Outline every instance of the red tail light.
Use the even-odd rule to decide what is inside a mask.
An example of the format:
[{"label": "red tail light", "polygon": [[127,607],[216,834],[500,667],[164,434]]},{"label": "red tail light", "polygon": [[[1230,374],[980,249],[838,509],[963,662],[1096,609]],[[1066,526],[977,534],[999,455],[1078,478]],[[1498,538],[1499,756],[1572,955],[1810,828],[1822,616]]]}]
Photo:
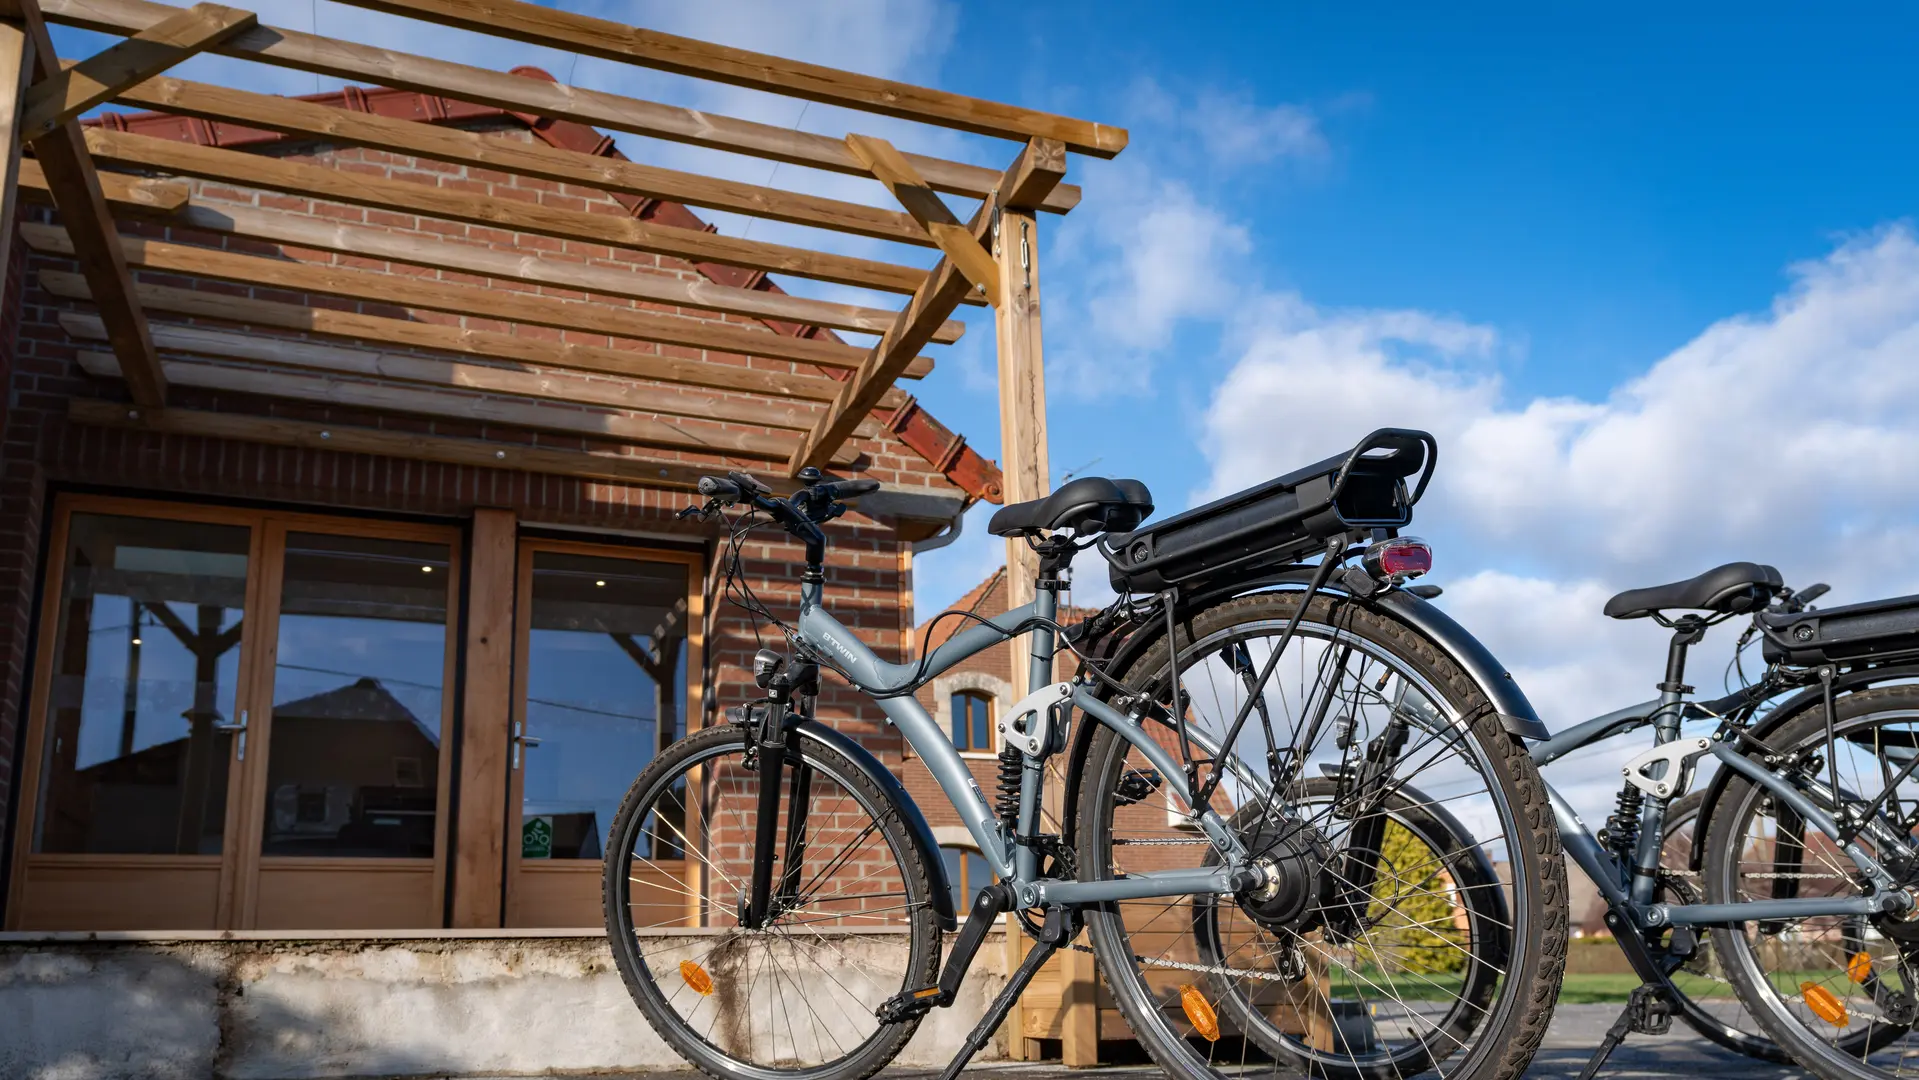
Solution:
[{"label": "red tail light", "polygon": [[1422,575],[1432,568],[1432,550],[1425,542],[1415,537],[1400,537],[1375,543],[1368,548],[1363,557],[1364,568],[1376,579],[1399,582]]}]

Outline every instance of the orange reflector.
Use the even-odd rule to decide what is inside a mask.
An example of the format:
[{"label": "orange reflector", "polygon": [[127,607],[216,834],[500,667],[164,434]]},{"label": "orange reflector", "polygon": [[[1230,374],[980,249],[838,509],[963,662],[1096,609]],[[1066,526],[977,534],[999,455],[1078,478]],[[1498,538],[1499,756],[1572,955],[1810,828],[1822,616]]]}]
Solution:
[{"label": "orange reflector", "polygon": [[1872,975],[1872,963],[1869,954],[1862,951],[1853,955],[1848,964],[1847,971],[1850,980],[1856,984],[1864,984]]},{"label": "orange reflector", "polygon": [[1845,1026],[1848,1020],[1848,1013],[1843,1003],[1827,989],[1811,982],[1803,982],[1800,987],[1804,1003],[1818,1017],[1835,1026]]},{"label": "orange reflector", "polygon": [[687,985],[702,996],[711,995],[714,988],[712,979],[708,972],[700,965],[691,960],[683,960],[679,966],[682,977]]},{"label": "orange reflector", "polygon": [[1181,1003],[1186,1016],[1196,1032],[1209,1041],[1218,1041],[1220,1034],[1216,1012],[1200,991],[1189,983],[1180,987]]}]

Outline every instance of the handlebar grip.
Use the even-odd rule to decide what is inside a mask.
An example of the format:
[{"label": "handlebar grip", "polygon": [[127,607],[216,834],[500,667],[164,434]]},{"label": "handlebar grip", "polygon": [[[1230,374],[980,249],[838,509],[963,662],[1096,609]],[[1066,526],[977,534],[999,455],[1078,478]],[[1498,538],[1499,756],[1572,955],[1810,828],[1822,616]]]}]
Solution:
[{"label": "handlebar grip", "polygon": [[739,485],[730,479],[712,476],[704,476],[699,479],[697,486],[700,495],[711,498],[726,498],[737,499],[742,494]]},{"label": "handlebar grip", "polygon": [[882,487],[880,481],[869,479],[856,479],[838,481],[818,486],[827,490],[828,497],[836,501],[856,498],[876,492]]}]

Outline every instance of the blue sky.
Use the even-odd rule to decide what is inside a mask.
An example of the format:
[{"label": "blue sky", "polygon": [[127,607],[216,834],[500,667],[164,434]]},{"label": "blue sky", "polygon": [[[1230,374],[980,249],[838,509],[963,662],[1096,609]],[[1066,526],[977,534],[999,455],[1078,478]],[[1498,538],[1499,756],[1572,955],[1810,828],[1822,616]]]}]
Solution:
[{"label": "blue sky", "polygon": [[[1687,14],[1634,6],[1184,5],[927,0],[565,0],[572,10],[1127,126],[1133,143],[1116,161],[1072,160],[1087,198],[1071,216],[1041,218],[1052,465],[1144,478],[1170,512],[1326,456],[1376,426],[1427,426],[1441,438],[1441,471],[1417,524],[1436,544],[1443,603],[1505,659],[1554,726],[1650,695],[1664,641],[1651,626],[1610,624],[1597,611],[1610,592],[1692,574],[1730,558],[1776,561],[1791,581],[1830,580],[1833,604],[1919,590],[1902,551],[1919,537],[1919,368],[1918,85],[1909,77],[1919,11],[1893,6],[1687,6]],[[262,0],[262,21],[500,68],[534,62],[570,82],[828,134],[875,133],[917,150],[998,166],[1014,146],[388,19],[323,0]],[[990,318],[974,311],[968,335],[913,392],[990,457],[998,445]],[[871,182],[622,136],[621,147],[638,160],[888,205]],[[916,564],[922,618],[984,577],[1002,557],[980,510],[958,543]],[[926,253],[709,212],[720,231],[924,264]],[[209,57],[188,64],[186,76],[288,94],[333,88],[328,80]],[[1727,641],[1708,640],[1694,681],[1713,686]],[[793,281],[793,292],[870,301],[847,290]],[[63,52],[90,52],[98,39],[60,32]],[[1082,599],[1099,599],[1097,566],[1082,566]]]}]

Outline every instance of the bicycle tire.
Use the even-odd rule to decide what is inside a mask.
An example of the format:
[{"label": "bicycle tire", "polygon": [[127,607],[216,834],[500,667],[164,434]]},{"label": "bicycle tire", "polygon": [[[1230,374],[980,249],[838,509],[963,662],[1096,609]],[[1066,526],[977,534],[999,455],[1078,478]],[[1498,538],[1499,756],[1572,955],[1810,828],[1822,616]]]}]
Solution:
[{"label": "bicycle tire", "polygon": [[[1910,1025],[1869,1021],[1860,1035],[1829,1041],[1814,1034],[1808,1025],[1820,1019],[1800,1016],[1770,983],[1752,943],[1752,933],[1764,933],[1758,928],[1722,936],[1719,948],[1726,972],[1743,1004],[1767,1035],[1799,1064],[1824,1080],[1855,1080],[1898,1076],[1868,1061],[1873,1054],[1909,1036]],[[1748,847],[1748,821],[1771,801],[1761,789],[1743,777],[1734,777],[1722,795],[1710,821],[1704,868],[1708,902],[1726,903],[1748,898],[1739,871]],[[1835,701],[1835,746],[1842,745],[1880,719],[1919,723],[1919,685],[1903,684],[1846,694]],[[1822,705],[1810,709],[1768,734],[1767,745],[1775,753],[1789,756],[1804,749],[1822,750],[1827,741],[1826,709]],[[1842,931],[1841,952],[1864,951],[1864,932]],[[1833,866],[1825,876],[1846,882],[1851,866]],[[1900,964],[1905,993],[1915,991],[1904,964]],[[1859,979],[1828,980],[1843,989],[1847,981],[1863,985]],[[1850,964],[1840,964],[1840,973],[1849,975]],[[1807,1009],[1802,983],[1800,1008]],[[1845,1018],[1861,1015],[1854,1009]],[[1816,836],[1808,827],[1803,835]]]},{"label": "bicycle tire", "polygon": [[[891,950],[882,958],[847,959],[835,945],[829,964],[845,960],[850,988],[818,959],[823,948],[799,933],[831,941],[820,932],[862,918],[858,928],[871,931],[870,903],[847,909],[825,908],[838,919],[810,915],[783,928],[778,918],[764,931],[741,930],[737,921],[741,852],[751,852],[750,832],[741,823],[734,843],[714,859],[694,853],[702,841],[692,826],[678,834],[683,859],[698,858],[703,882],[696,893],[679,889],[700,906],[699,923],[710,935],[682,935],[671,940],[719,943],[692,957],[707,985],[692,1007],[720,998],[704,1033],[694,1028],[697,1011],[683,1014],[674,1003],[684,989],[667,990],[640,943],[647,928],[634,925],[634,854],[661,820],[660,807],[679,781],[690,791],[696,775],[703,783],[699,821],[720,818],[711,788],[722,781],[721,757],[746,751],[745,731],[733,724],[696,733],[670,745],[633,781],[610,830],[603,882],[603,913],[615,963],[630,994],[653,1029],[688,1062],[716,1080],[864,1080],[893,1060],[918,1028],[920,1017],[882,1024],[869,1011],[897,992],[929,986],[936,980],[941,932],[931,901],[931,876],[899,812],[864,772],[828,747],[795,736],[788,739],[788,767],[805,764],[852,799],[858,811],[834,810],[836,815],[864,813],[882,839],[905,895],[896,914],[888,907],[886,925],[906,936],[906,950]],[[791,1025],[794,999],[810,1010],[836,988],[846,991],[866,1013],[844,1006],[826,1018],[857,1032],[863,1021],[874,1030],[849,1052],[829,1022],[821,1039],[818,1011],[810,1013],[815,1032]],[[767,973],[773,1000],[765,1006],[768,1027],[756,1028],[760,1013],[751,998],[729,997],[743,972],[756,989],[758,973]],[[836,1059],[809,1063],[798,1058],[809,1044],[820,1054],[829,1040],[843,1053]],[[779,1017],[783,1006],[793,1061],[779,1061]],[[757,794],[757,771],[741,768],[740,790]],[[760,965],[738,956],[757,941],[768,959]],[[802,962],[809,955],[820,972],[801,979]],[[670,970],[674,953],[664,950],[654,957]],[[747,1052],[763,1052],[774,1061],[742,1060]],[[778,958],[783,952],[794,971],[785,973]],[[868,881],[882,870],[864,870],[859,880]],[[694,982],[682,966],[680,980]]]},{"label": "bicycle tire", "polygon": [[[1405,625],[1344,598],[1313,598],[1300,632],[1361,646],[1388,668],[1409,673],[1448,709],[1448,737],[1470,745],[1496,803],[1513,863],[1511,947],[1497,995],[1469,1046],[1361,1062],[1331,998],[1321,991],[1333,1031],[1313,1036],[1346,1056],[1304,1044],[1272,1059],[1274,1071],[1299,1068],[1335,1080],[1386,1080],[1441,1066],[1443,1075],[1471,1080],[1509,1080],[1522,1074],[1543,1040],[1564,969],[1567,913],[1564,865],[1544,786],[1520,741],[1503,730],[1471,680],[1434,644]],[[1105,904],[1087,910],[1089,935],[1102,978],[1131,1029],[1161,1068],[1183,1080],[1222,1076],[1191,1039],[1195,1024],[1183,1033],[1167,1018],[1174,1006],[1140,974],[1141,960],[1119,905]],[[1102,880],[1115,874],[1113,823],[1122,798],[1117,786],[1131,744],[1105,727],[1095,734],[1080,768],[1085,779],[1079,808],[1078,867],[1082,880]],[[1204,659],[1223,634],[1282,625],[1300,608],[1302,592],[1265,592],[1227,601],[1184,619],[1178,634],[1182,671],[1190,658]],[[1145,652],[1125,675],[1126,686],[1162,695],[1172,648],[1163,640]],[[1367,977],[1356,968],[1346,976],[1349,982]],[[1241,1045],[1242,1067],[1248,1054],[1247,1039]]]}]

